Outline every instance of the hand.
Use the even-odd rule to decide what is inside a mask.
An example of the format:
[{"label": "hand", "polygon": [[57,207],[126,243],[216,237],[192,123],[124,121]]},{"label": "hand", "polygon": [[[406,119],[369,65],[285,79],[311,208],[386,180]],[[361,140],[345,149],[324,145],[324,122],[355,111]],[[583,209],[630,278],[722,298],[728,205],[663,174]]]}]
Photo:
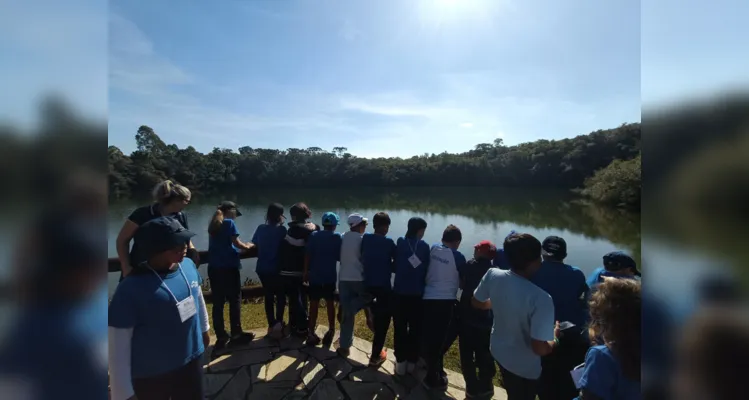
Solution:
[{"label": "hand", "polygon": [[210,344],[210,336],[208,332],[203,332],[202,336],[204,347],[205,348],[207,348]]},{"label": "hand", "polygon": [[555,324],[554,332],[554,336],[555,338],[559,338],[561,332],[560,325],[559,321],[556,321]]},{"label": "hand", "polygon": [[308,273],[306,271],[303,275],[303,282],[308,283],[309,281],[308,277]]},{"label": "hand", "polygon": [[199,253],[198,251],[194,249],[189,249],[193,251],[188,251],[189,256],[188,257],[195,263],[196,267],[200,265],[200,260]]}]

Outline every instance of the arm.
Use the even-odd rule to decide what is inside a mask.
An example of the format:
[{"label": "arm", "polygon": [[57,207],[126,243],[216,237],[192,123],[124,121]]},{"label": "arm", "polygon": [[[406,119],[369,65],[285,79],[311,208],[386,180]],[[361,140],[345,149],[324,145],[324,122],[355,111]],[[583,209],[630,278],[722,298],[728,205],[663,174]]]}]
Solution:
[{"label": "arm", "polygon": [[139,226],[134,222],[128,219],[126,220],[117,237],[116,242],[117,252],[120,263],[123,276],[127,276],[132,270],[130,263],[129,253],[130,249],[130,242],[133,238]]},{"label": "arm", "polygon": [[111,394],[111,400],[126,400],[134,397],[134,391],[132,386],[131,367],[131,344],[133,332],[133,328],[115,328],[110,326],[108,334],[109,340],[109,355],[110,359],[109,363]]},{"label": "arm", "polygon": [[477,287],[471,300],[472,307],[482,310],[489,310],[493,307],[490,298],[490,290],[491,280],[493,279],[493,275],[491,270],[484,275]]},{"label": "arm", "polygon": [[254,244],[250,243],[246,243],[242,242],[239,238],[239,235],[237,235],[232,237],[232,243],[237,247],[243,250],[248,250],[254,247]]},{"label": "arm", "polygon": [[209,329],[210,331],[209,319],[206,305],[203,294],[201,288],[198,291],[198,303],[200,308],[200,312],[199,316],[202,335],[204,345],[207,349],[210,343]]},{"label": "arm", "polygon": [[531,329],[530,328],[531,342],[531,347],[534,353],[540,356],[544,356],[551,353],[558,343],[559,323],[554,321],[554,307],[551,298],[548,294],[544,293],[544,295],[537,298],[534,310],[530,317]]}]

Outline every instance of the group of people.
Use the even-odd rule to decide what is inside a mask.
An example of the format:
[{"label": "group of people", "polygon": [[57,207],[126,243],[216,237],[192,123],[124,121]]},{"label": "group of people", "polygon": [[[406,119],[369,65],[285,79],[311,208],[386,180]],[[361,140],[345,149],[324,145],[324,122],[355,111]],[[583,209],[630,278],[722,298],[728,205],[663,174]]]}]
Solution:
[{"label": "group of people", "polygon": [[[603,266],[586,278],[581,270],[564,263],[567,249],[564,239],[552,236],[541,242],[530,234],[511,232],[500,249],[488,240],[475,244],[469,259],[461,251],[462,233],[454,224],[445,227],[440,243],[431,246],[423,240],[428,222],[418,217],[409,219],[405,235],[395,240],[388,236],[392,220],[384,211],[369,219],[355,212],[346,218],[346,232],[337,233],[342,218],[332,212],[323,213],[320,226],[310,221],[313,212],[302,202],[290,207],[288,224],[281,204],[273,203],[248,243],[242,241],[234,219],[242,215],[235,202],[221,202],[209,224],[208,274],[212,292],[214,329],[217,349],[254,340],[253,334],[243,332],[240,320],[240,251],[257,248],[256,272],[264,288],[268,335],[278,339],[290,334],[304,338],[309,346],[332,344],[336,320],[340,322],[339,356],[349,356],[356,315],[362,310],[373,333],[370,367],[378,367],[386,361],[385,340],[392,321],[394,331],[395,373],[400,376],[412,373],[421,358],[428,370],[422,383],[428,390],[446,390],[448,382],[442,363],[446,352],[457,338],[468,398],[491,398],[497,365],[509,400],[534,399],[639,399],[640,353],[640,286],[635,260],[620,251],[603,256]],[[130,252],[120,253],[124,276],[110,303],[110,368],[113,399],[169,399],[202,399],[202,367],[198,362],[208,343],[209,324],[194,252],[182,210],[190,201],[189,190],[169,182],[156,189],[155,194],[168,193],[157,204],[134,211],[120,234],[126,250],[132,237],[136,242]],[[315,332],[320,301],[325,300],[329,329],[321,339]],[[230,330],[224,328],[223,307],[229,302]],[[340,308],[333,305],[337,286]],[[284,322],[285,305],[289,305],[289,320]],[[136,220],[148,212],[152,220]]]}]

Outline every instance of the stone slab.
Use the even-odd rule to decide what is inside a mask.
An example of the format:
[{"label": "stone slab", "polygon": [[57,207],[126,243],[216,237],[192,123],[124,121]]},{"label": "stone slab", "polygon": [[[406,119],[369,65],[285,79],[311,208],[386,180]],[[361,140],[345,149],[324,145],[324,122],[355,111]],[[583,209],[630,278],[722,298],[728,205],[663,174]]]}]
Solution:
[{"label": "stone slab", "polygon": [[251,388],[251,380],[247,370],[244,368],[238,371],[224,388],[220,391],[218,395],[214,400],[228,400],[243,399]]},{"label": "stone slab", "polygon": [[311,400],[343,400],[344,396],[339,389],[335,381],[331,379],[323,379],[315,388],[309,398]]},{"label": "stone slab", "polygon": [[343,389],[351,399],[366,399],[389,400],[394,400],[396,397],[394,393],[385,385],[381,383],[370,383],[360,382],[344,381],[342,384]]},{"label": "stone slab", "polygon": [[218,372],[235,369],[245,366],[264,363],[272,359],[271,348],[263,348],[261,349],[237,351],[223,355],[212,361],[209,365],[209,371],[213,373]]}]

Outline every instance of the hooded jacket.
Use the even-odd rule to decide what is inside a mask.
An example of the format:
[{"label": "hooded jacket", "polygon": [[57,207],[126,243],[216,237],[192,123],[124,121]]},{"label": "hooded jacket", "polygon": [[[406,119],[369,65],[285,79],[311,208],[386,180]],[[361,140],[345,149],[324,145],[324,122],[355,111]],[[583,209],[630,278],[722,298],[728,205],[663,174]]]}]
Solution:
[{"label": "hooded jacket", "polygon": [[278,257],[278,269],[281,276],[302,277],[305,259],[307,241],[312,232],[320,230],[320,227],[312,223],[304,221],[293,221],[288,223],[288,228],[287,233],[280,245]]}]

